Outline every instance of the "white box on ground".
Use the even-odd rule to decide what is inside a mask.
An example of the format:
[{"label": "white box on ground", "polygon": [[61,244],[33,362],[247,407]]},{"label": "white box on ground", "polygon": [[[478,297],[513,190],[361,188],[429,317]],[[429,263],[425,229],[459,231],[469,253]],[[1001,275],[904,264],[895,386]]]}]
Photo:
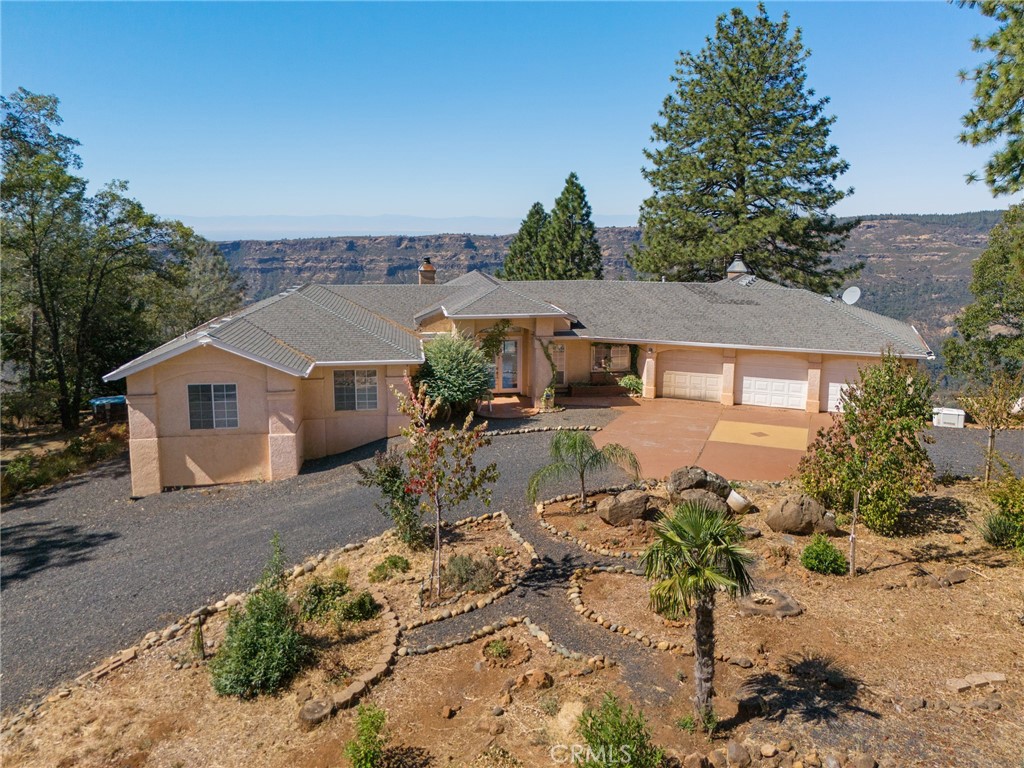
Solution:
[{"label": "white box on ground", "polygon": [[952,408],[933,408],[933,426],[939,427],[960,428],[964,427],[965,410]]}]

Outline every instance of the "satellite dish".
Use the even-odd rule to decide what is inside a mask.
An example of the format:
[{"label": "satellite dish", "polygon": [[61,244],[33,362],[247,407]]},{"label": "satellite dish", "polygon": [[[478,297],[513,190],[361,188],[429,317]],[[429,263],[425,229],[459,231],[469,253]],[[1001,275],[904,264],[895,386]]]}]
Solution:
[{"label": "satellite dish", "polygon": [[848,305],[852,305],[856,303],[861,296],[861,289],[855,286],[851,286],[844,291],[841,297],[841,300]]}]

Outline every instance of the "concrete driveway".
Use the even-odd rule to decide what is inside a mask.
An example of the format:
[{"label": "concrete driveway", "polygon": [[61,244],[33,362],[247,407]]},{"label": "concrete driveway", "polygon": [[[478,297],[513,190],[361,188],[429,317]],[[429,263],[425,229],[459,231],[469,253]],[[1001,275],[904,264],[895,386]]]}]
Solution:
[{"label": "concrete driveway", "polygon": [[713,403],[660,398],[640,402],[633,400],[612,407],[621,414],[594,437],[598,445],[616,442],[631,448],[639,457],[645,477],[663,478],[680,466],[697,465],[716,472],[731,480],[781,480],[792,475],[818,429],[831,423],[831,414],[748,406],[725,406]]}]

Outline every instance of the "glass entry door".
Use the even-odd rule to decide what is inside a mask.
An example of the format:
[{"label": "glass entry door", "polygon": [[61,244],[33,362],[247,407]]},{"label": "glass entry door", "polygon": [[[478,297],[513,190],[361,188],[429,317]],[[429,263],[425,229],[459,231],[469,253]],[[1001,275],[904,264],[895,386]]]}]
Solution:
[{"label": "glass entry door", "polygon": [[501,352],[497,356],[495,360],[496,379],[493,392],[520,392],[519,378],[520,368],[519,339],[507,339],[502,344]]}]

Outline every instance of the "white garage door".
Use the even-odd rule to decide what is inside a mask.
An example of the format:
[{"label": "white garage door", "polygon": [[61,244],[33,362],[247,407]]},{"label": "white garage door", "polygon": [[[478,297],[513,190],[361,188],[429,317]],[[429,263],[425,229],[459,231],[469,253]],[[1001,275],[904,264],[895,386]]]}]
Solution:
[{"label": "white garage door", "polygon": [[807,400],[807,362],[799,359],[768,355],[749,355],[739,358],[737,376],[740,386],[740,404],[795,409],[805,409]]},{"label": "white garage door", "polygon": [[855,382],[858,378],[858,362],[849,360],[826,360],[822,364],[822,388],[824,396],[822,404],[827,411],[834,412],[840,410],[840,397],[849,382]]},{"label": "white garage door", "polygon": [[715,351],[695,352],[663,352],[658,357],[658,367],[660,394],[664,397],[705,401],[720,402],[722,389],[722,368],[721,353]]}]

